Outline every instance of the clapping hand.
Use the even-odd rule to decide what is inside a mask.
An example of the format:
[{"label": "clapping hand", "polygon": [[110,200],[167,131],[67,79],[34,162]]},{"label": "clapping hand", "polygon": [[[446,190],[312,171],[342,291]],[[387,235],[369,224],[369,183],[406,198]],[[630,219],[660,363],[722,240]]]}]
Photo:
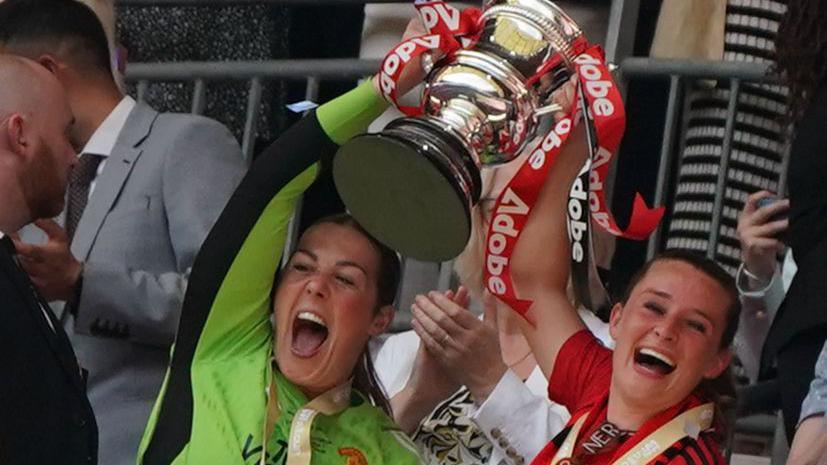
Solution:
[{"label": "clapping hand", "polygon": [[[502,360],[500,349],[496,315],[496,302],[490,294],[486,293],[484,300],[484,316],[481,321],[464,306],[443,293],[435,292],[417,296],[412,307],[413,317],[412,325],[427,350],[440,364],[445,372],[458,383],[467,386],[477,403],[482,403],[494,389],[507,368]],[[462,287],[459,292],[465,292]]]}]

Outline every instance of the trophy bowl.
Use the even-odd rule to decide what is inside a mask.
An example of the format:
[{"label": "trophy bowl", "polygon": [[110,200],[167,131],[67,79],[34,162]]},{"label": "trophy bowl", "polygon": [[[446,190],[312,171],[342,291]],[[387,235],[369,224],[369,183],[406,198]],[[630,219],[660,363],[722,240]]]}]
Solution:
[{"label": "trophy bowl", "polygon": [[537,134],[537,128],[549,126],[557,106],[548,104],[552,92],[571,77],[577,46],[584,42],[581,30],[561,9],[548,0],[494,0],[485,3],[478,25],[481,35],[471,45],[444,58],[436,64],[427,77],[421,103],[423,115],[393,120],[382,132],[357,136],[342,146],[334,157],[333,174],[338,192],[350,212],[364,228],[382,242],[406,256],[425,261],[443,261],[453,258],[463,250],[471,233],[471,209],[478,202],[481,190],[479,168],[511,162]]}]

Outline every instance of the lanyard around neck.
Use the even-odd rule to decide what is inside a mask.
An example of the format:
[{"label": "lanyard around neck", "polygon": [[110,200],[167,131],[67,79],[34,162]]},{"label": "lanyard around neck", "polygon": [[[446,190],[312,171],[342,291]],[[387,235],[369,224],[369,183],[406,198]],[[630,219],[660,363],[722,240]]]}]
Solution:
[{"label": "lanyard around neck", "polygon": [[[695,407],[684,412],[648,435],[623,455],[612,462],[612,465],[644,465],[667,450],[674,444],[687,436],[697,437],[700,432],[711,427],[714,414],[714,404],[707,403]],[[580,416],[572,426],[566,438],[551,461],[549,465],[562,465],[570,461],[573,452],[581,429],[589,416],[595,412],[591,411]]]},{"label": "lanyard around neck", "polygon": [[[326,415],[334,415],[346,409],[349,404],[352,390],[352,379],[345,383],[331,389],[313,399],[297,411],[292,420],[289,435],[287,449],[287,465],[310,465],[312,457],[311,434],[313,422],[319,413]],[[274,360],[269,366],[268,370],[267,404],[265,420],[262,430],[262,452],[260,465],[266,465],[266,449],[275,424],[281,416],[274,370]]]}]

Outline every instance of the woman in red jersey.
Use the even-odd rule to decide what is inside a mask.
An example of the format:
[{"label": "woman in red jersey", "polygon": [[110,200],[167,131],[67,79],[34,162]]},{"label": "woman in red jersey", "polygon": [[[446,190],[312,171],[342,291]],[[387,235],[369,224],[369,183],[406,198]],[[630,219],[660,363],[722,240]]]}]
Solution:
[{"label": "woman in red jersey", "polygon": [[670,251],[647,263],[633,280],[624,298],[611,309],[610,332],[616,343],[614,352],[603,347],[587,330],[568,300],[565,290],[570,252],[565,217],[568,187],[584,157],[582,150],[565,149],[544,188],[511,258],[512,275],[520,298],[534,300],[522,325],[537,360],[549,380],[549,398],[566,406],[573,415],[565,430],[535,458],[534,465],[651,464],[710,464],[725,463],[715,441],[723,433],[714,429],[722,420],[711,400],[716,397],[704,386],[724,375],[731,358],[730,346],[737,326],[740,305],[732,278],[711,260],[682,251]]}]

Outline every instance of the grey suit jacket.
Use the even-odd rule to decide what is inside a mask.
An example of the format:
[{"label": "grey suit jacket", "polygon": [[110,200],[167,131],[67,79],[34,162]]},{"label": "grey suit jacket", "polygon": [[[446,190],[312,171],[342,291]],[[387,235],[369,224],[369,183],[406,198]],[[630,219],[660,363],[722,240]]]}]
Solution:
[{"label": "grey suit jacket", "polygon": [[140,102],[132,111],[101,174],[77,228],[71,247],[74,256],[85,263],[77,319],[67,313],[61,316],[81,365],[89,371],[88,395],[96,415],[100,434],[99,463],[107,465],[134,465],[140,440],[166,371],[190,269],[201,244],[246,170],[241,151],[229,130],[219,123],[199,116],[159,113]]}]

